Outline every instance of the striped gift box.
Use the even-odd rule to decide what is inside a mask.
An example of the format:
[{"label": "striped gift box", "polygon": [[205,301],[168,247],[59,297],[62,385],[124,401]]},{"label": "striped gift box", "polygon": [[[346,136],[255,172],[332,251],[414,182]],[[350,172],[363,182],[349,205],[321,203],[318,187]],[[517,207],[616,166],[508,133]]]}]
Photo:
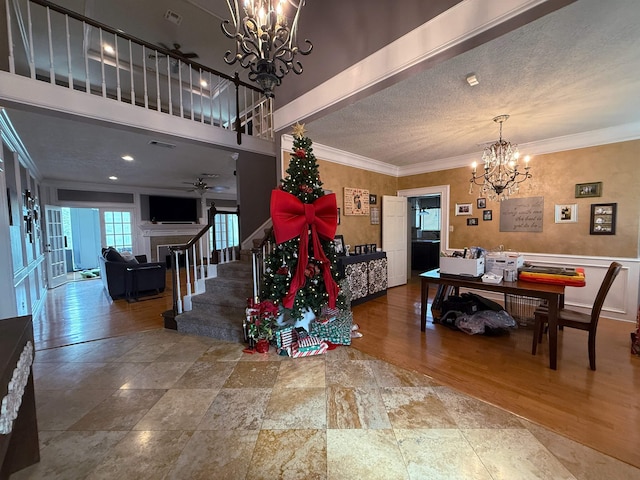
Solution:
[{"label": "striped gift box", "polygon": [[321,343],[321,339],[315,337],[309,336],[304,338],[300,338],[298,342],[298,350],[301,351],[315,350]]},{"label": "striped gift box", "polygon": [[297,342],[292,345],[290,355],[294,358],[306,357],[315,355],[324,354],[328,349],[327,343],[323,342],[316,346],[314,350],[300,351],[298,348],[298,344]]}]

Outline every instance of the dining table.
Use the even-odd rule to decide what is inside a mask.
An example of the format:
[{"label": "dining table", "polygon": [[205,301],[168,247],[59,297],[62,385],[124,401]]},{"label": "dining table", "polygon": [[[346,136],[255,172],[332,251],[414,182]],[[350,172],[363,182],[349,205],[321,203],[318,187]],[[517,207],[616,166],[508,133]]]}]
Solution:
[{"label": "dining table", "polygon": [[526,281],[517,278],[511,282],[502,280],[498,283],[491,283],[483,282],[480,277],[474,277],[462,275],[449,275],[441,274],[438,268],[420,274],[421,282],[421,331],[426,332],[427,309],[430,285],[443,285],[453,287],[457,296],[460,288],[479,290],[519,296],[538,298],[546,301],[548,305],[549,347],[549,364],[551,369],[557,370],[557,322],[558,312],[564,305],[565,286],[560,284],[550,284]]}]

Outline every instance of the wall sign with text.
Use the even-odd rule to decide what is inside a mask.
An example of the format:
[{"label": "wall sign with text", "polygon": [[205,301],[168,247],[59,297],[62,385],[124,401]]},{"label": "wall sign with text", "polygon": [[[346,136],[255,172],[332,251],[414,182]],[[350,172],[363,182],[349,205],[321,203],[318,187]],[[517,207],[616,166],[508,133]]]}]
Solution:
[{"label": "wall sign with text", "polygon": [[370,210],[369,205],[369,190],[356,188],[344,187],[344,215],[369,215]]}]

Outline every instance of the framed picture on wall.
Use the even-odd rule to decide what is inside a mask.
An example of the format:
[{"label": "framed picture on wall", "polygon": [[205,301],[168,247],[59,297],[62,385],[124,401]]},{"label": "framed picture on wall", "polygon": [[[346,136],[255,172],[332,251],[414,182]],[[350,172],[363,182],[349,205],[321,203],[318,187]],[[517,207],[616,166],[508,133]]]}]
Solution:
[{"label": "framed picture on wall", "polygon": [[468,216],[472,215],[472,204],[468,203],[464,204],[460,204],[456,203],[455,210],[455,215],[458,216]]},{"label": "framed picture on wall", "polygon": [[482,209],[486,208],[486,198],[478,198],[476,202],[477,203],[477,207],[478,209]]},{"label": "framed picture on wall", "polygon": [[492,210],[484,210],[483,213],[483,221],[492,221]]},{"label": "framed picture on wall", "polygon": [[343,235],[336,235],[333,240],[335,251],[338,256],[342,256],[346,255],[345,245],[344,242]]},{"label": "framed picture on wall", "polygon": [[593,182],[591,183],[583,183],[575,185],[575,198],[596,197],[600,197],[602,194],[602,182]]},{"label": "framed picture on wall", "polygon": [[337,210],[337,225],[340,225],[341,221],[340,220],[340,216],[341,210],[340,212],[340,207],[338,207]]},{"label": "framed picture on wall", "polygon": [[617,203],[609,203],[607,204],[592,204],[591,207],[590,230],[590,235],[615,235],[616,225],[616,219]]},{"label": "framed picture on wall", "polygon": [[369,191],[365,189],[354,188],[348,187],[344,187],[344,205],[345,215],[369,215]]},{"label": "framed picture on wall", "polygon": [[376,225],[380,224],[380,211],[379,207],[373,206],[371,207],[370,208],[370,220],[371,225]]},{"label": "framed picture on wall", "polygon": [[476,217],[472,217],[474,218],[468,218],[467,221],[467,225],[470,226],[477,226],[478,224],[478,218]]},{"label": "framed picture on wall", "polygon": [[577,204],[559,204],[555,206],[555,223],[575,223],[578,221],[577,216]]}]

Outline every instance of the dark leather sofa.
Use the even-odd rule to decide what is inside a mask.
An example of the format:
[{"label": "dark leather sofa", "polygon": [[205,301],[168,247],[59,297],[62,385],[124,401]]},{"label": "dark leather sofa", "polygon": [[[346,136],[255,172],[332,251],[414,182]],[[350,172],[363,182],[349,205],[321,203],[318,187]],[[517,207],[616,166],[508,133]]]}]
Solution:
[{"label": "dark leather sofa", "polygon": [[106,290],[112,299],[126,298],[130,300],[137,299],[142,296],[156,294],[164,291],[166,284],[166,264],[162,262],[147,262],[144,255],[128,259],[123,256],[115,249],[111,247],[104,250],[99,259],[101,277]]}]

